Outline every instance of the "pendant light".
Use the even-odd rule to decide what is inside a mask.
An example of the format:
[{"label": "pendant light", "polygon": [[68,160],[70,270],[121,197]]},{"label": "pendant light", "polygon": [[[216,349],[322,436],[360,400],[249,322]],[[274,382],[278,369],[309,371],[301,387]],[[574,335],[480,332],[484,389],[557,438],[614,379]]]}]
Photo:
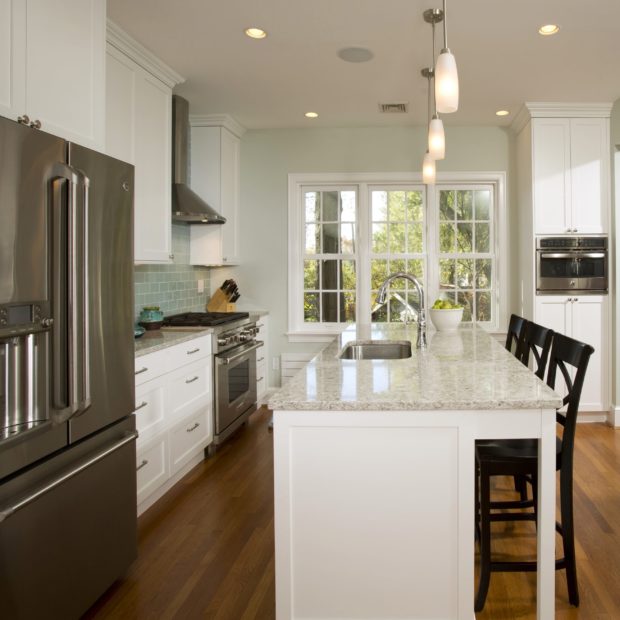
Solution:
[{"label": "pendant light", "polygon": [[[423,182],[428,185],[431,185],[435,183],[436,175],[436,167],[435,160],[432,156],[428,147],[423,159],[422,170]],[[421,70],[421,74],[428,79],[428,120],[430,125],[431,115],[431,80],[433,76],[433,68],[426,68]]]},{"label": "pendant light", "polygon": [[441,113],[452,113],[457,111],[459,100],[459,85],[457,68],[455,58],[448,47],[447,36],[447,29],[446,0],[443,0],[443,16],[444,46],[439,55],[435,67],[435,97],[437,110]]},{"label": "pendant light", "polygon": [[[434,96],[434,107],[433,105],[434,113],[429,123],[428,136],[428,153],[436,160],[441,160],[445,158],[445,134],[443,121],[438,117],[436,100]],[[432,54],[431,59],[434,64],[435,50],[435,24],[443,20],[443,12],[438,9],[431,9],[424,12],[424,19],[432,24]],[[431,77],[435,80],[435,70],[433,66],[431,70]],[[429,92],[431,92],[431,86],[429,82]],[[434,87],[433,86],[432,91],[434,95]]]}]

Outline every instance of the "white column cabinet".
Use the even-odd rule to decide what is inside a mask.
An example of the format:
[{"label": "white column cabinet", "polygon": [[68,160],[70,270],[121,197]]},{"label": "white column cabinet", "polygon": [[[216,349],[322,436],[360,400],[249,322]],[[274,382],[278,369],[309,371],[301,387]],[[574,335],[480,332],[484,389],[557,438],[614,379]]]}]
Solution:
[{"label": "white column cabinet", "polygon": [[161,63],[143,48],[137,54],[138,44],[132,40],[116,26],[109,24],[108,30],[106,112],[106,151],[110,155],[133,164],[135,168],[134,214],[135,262],[166,263],[171,261],[171,177],[172,87],[183,79]]},{"label": "white column cabinet", "polygon": [[[206,265],[234,265],[239,264],[238,216],[240,183],[240,139],[243,129],[229,117],[219,117],[212,119],[205,117],[191,117],[191,176],[190,183],[193,190],[211,206],[228,220],[222,225],[195,225],[191,227],[191,243],[190,260],[191,264]],[[227,125],[215,125],[219,122]]]},{"label": "white column cabinet", "polygon": [[106,0],[62,0],[56,3],[45,0],[0,0],[0,114],[15,120],[26,115],[31,122],[40,122],[41,129],[69,140],[100,150],[104,148],[105,52]]},{"label": "white column cabinet", "polygon": [[532,168],[534,223],[534,232],[541,235],[568,234],[597,234],[609,232],[609,119],[588,117],[566,118],[532,118]]},{"label": "white column cabinet", "polygon": [[609,385],[608,376],[609,342],[605,336],[608,332],[609,314],[609,297],[602,295],[585,295],[574,297],[550,296],[537,296],[535,302],[535,322],[594,347],[595,351],[590,360],[581,397],[580,411],[607,411],[609,404]]}]

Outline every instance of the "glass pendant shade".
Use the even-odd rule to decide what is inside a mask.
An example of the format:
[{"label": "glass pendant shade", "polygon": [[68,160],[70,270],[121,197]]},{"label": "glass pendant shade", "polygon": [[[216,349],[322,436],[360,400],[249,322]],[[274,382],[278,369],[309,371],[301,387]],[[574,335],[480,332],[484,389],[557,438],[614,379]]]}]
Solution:
[{"label": "glass pendant shade", "polygon": [[429,152],[427,151],[424,156],[422,169],[423,173],[423,182],[426,184],[435,184],[436,172],[435,160],[431,156]]},{"label": "glass pendant shade", "polygon": [[452,113],[457,111],[459,100],[459,88],[457,67],[454,55],[448,50],[443,50],[438,57],[435,67],[435,99],[437,112],[442,113]]},{"label": "glass pendant shade", "polygon": [[436,160],[444,159],[445,155],[445,137],[444,128],[442,120],[434,116],[430,122],[428,136],[428,151],[431,157]]}]

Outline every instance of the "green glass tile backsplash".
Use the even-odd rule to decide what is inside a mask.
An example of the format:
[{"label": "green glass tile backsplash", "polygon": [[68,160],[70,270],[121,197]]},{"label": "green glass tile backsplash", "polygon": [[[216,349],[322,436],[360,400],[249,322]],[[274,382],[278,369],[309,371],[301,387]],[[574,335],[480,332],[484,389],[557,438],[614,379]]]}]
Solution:
[{"label": "green glass tile backsplash", "polygon": [[[194,267],[189,264],[190,240],[190,233],[189,226],[184,224],[172,224],[172,251],[174,255],[173,263],[157,265],[136,265],[134,269],[135,285],[135,304],[134,311],[136,319],[144,306],[159,306],[165,315],[190,311],[205,311],[205,306],[208,298],[210,271],[208,267]],[[204,280],[204,293],[198,293],[198,280]]]}]

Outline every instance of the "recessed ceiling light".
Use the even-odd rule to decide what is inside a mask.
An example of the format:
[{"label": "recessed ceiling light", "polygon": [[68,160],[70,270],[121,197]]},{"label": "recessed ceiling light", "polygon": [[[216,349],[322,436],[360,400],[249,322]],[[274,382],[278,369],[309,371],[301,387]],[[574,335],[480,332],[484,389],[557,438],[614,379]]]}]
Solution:
[{"label": "recessed ceiling light", "polygon": [[500,116],[500,117],[509,115],[511,113],[507,110],[499,110],[495,112],[496,116]]},{"label": "recessed ceiling light", "polygon": [[343,60],[347,62],[356,63],[369,62],[374,56],[372,51],[366,48],[358,47],[350,47],[348,48],[344,48],[338,51],[338,56]]},{"label": "recessed ceiling light", "polygon": [[305,115],[305,117],[313,119],[318,117],[319,116],[318,113],[314,112],[306,112]]},{"label": "recessed ceiling light", "polygon": [[263,30],[259,28],[254,27],[250,27],[245,30],[245,33],[248,37],[256,39],[262,39],[266,37],[267,33]]},{"label": "recessed ceiling light", "polygon": [[560,29],[558,25],[554,24],[548,24],[540,27],[538,31],[541,35],[545,36],[549,36],[557,33]]}]

